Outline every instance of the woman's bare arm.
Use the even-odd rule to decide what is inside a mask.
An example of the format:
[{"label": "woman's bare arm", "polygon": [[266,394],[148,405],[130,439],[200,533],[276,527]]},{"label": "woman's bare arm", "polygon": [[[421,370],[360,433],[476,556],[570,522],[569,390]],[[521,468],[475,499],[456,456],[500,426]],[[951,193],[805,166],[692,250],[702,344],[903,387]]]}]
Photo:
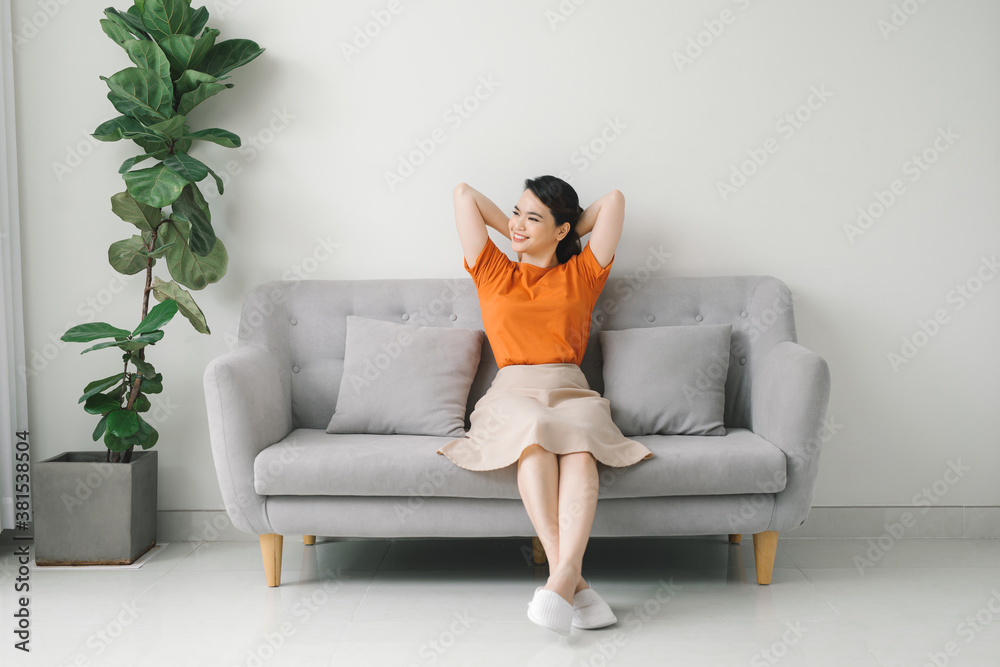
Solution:
[{"label": "woman's bare arm", "polygon": [[508,218],[491,200],[471,186],[463,182],[456,186],[453,192],[456,220],[456,224],[467,262],[471,268],[488,239],[484,225],[494,228],[509,239]]},{"label": "woman's bare arm", "polygon": [[509,216],[504,213],[496,204],[483,194],[471,186],[464,184],[468,191],[473,197],[475,202],[486,225],[496,230],[509,239],[510,233],[508,228]]},{"label": "woman's bare arm", "polygon": [[586,234],[592,233],[588,243],[594,256],[602,267],[607,266],[612,260],[622,232],[624,217],[624,195],[616,188],[597,200],[584,210],[577,224],[577,231],[580,238]]}]

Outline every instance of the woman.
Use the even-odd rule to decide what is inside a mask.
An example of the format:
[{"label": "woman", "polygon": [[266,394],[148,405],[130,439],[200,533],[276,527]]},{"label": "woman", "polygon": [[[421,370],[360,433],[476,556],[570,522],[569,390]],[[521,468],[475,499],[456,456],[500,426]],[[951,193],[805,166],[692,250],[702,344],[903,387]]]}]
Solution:
[{"label": "woman", "polygon": [[[591,313],[607,279],[624,221],[624,197],[615,189],[583,211],[574,188],[554,175],[525,180],[525,188],[509,219],[490,199],[463,182],[454,189],[456,222],[465,257],[465,268],[476,284],[486,333],[499,368],[491,387],[475,406],[467,436],[448,442],[438,450],[462,468],[491,471],[517,462],[518,491],[548,558],[550,574],[544,587],[538,587],[527,611],[531,621],[566,635],[572,626],[588,629],[609,626],[617,621],[609,606],[591,589],[581,575],[583,554],[590,534],[598,496],[598,462],[622,468],[653,456],[641,442],[627,439],[612,421],[608,401],[590,388],[580,367],[589,336]],[[514,263],[489,239],[487,225],[510,239],[519,261]],[[581,249],[579,237],[592,232],[588,245]]]}]

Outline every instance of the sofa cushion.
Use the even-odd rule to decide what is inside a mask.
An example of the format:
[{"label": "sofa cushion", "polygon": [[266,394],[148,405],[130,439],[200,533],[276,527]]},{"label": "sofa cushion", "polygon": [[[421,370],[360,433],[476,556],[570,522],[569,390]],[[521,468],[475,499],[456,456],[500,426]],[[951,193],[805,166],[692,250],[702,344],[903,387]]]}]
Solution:
[{"label": "sofa cushion", "polygon": [[[435,496],[504,499],[520,499],[516,477],[516,464],[492,471],[469,471],[434,453],[448,438],[411,435],[329,434],[322,430],[298,428],[279,442],[264,449],[254,458],[254,489],[260,495],[401,496],[400,510],[417,508],[424,498]],[[652,435],[635,437],[654,452],[654,457],[638,465],[615,469],[598,462],[600,484],[599,498],[621,498],[778,492],[785,487],[786,460],[781,450],[747,429],[731,428],[725,436],[711,438],[687,435]]]},{"label": "sofa cushion", "polygon": [[334,412],[326,430],[330,433],[410,434],[461,437],[465,435],[465,414],[470,389],[480,361],[484,332],[474,329],[407,325],[356,316],[347,315],[344,369]]},{"label": "sofa cushion", "polygon": [[600,331],[599,336],[603,357],[604,397],[609,400],[612,418],[623,434],[629,437],[654,434],[724,435],[725,388],[729,365],[732,324],[681,325]]}]

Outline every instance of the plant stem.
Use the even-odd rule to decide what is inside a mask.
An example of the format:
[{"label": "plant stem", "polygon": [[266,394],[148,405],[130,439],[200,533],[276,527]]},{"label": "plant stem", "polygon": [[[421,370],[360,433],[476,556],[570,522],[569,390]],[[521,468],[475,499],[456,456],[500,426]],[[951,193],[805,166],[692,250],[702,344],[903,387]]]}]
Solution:
[{"label": "plant stem", "polygon": [[[140,321],[144,320],[148,314],[149,298],[152,282],[152,270],[154,259],[151,257],[147,257],[146,272],[146,280],[143,295],[142,313]],[[136,374],[135,380],[131,388],[128,401],[125,409],[131,409],[136,399],[139,392],[141,381],[141,374]],[[131,461],[134,445],[130,445],[128,449],[121,455],[121,462],[126,463]],[[150,243],[147,249],[150,253],[154,249],[157,236],[157,228],[153,228]],[[144,354],[145,348],[139,349],[139,358],[144,361]],[[126,363],[126,374],[127,372],[127,361]]]}]

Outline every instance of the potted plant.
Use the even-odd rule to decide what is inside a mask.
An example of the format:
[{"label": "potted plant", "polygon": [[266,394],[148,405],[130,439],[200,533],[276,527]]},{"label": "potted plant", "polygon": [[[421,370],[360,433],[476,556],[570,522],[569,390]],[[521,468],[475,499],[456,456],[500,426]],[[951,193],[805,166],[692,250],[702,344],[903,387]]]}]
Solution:
[{"label": "potted plant", "polygon": [[[153,450],[159,432],[141,415],[152,407],[148,396],[162,391],[162,376],[144,356],[147,348],[163,338],[163,327],[179,311],[198,332],[210,334],[205,316],[188,290],[200,290],[224,277],[229,259],[224,244],[213,231],[209,206],[198,185],[211,175],[221,196],[224,183],[213,170],[190,153],[197,142],[208,141],[231,149],[240,146],[240,137],[218,127],[191,131],[188,120],[199,105],[234,84],[225,81],[229,72],[250,62],[265,50],[246,38],[217,41],[221,31],[206,27],[210,12],[204,7],[192,9],[189,0],[137,0],[124,12],[107,7],[100,22],[105,34],[124,49],[133,65],[105,78],[109,99],[120,115],[100,125],[92,135],[102,141],[132,140],[142,152],[125,160],[120,167],[126,190],[111,196],[111,211],[139,232],[110,245],[107,258],[114,269],[127,276],[145,271],[141,318],[135,327],[123,328],[101,321],[72,326],[62,337],[65,342],[95,343],[80,353],[107,348],[120,351],[119,371],[88,384],[79,399],[87,413],[100,417],[91,438],[103,441],[107,451],[67,451],[33,466],[33,498],[36,565],[131,563],[156,544],[157,458]],[[165,264],[171,280],[152,276],[158,260]],[[150,309],[151,294],[159,303]],[[151,159],[154,166],[137,167]]]}]

